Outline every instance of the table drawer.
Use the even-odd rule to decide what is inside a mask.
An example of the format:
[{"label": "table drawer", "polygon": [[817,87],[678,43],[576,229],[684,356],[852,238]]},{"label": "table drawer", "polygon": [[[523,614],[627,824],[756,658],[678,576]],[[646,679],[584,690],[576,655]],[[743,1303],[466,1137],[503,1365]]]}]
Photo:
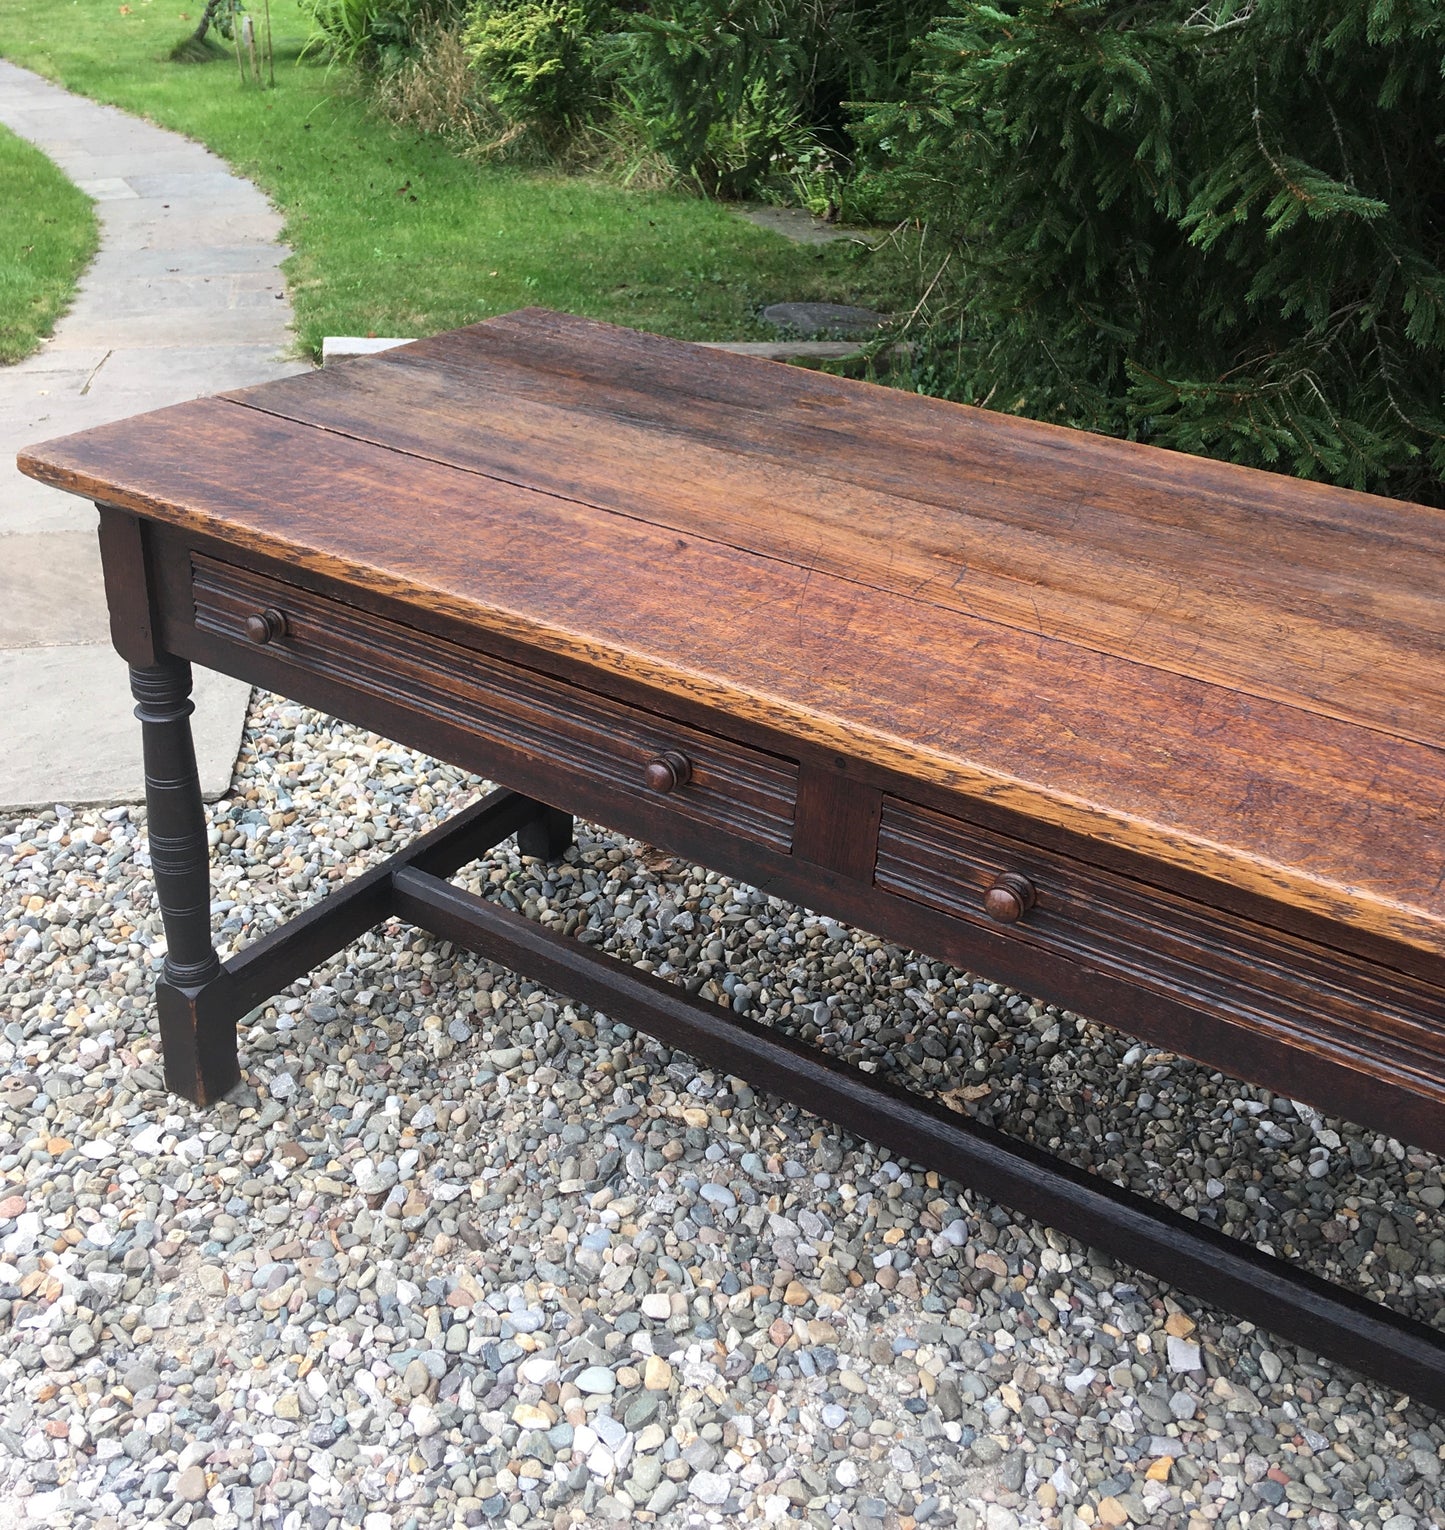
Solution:
[{"label": "table drawer", "polygon": [[[1445,992],[1408,976],[964,820],[890,796],[884,796],[874,877],[876,887],[942,912],[976,930],[1163,998],[1201,1014],[1225,1014],[1261,1035],[1342,1054],[1386,1056],[1413,1074],[1445,1079]],[[1228,1059],[1210,1058],[1218,1066],[1229,1068]]]},{"label": "table drawer", "polygon": [[465,730],[504,761],[518,757],[625,796],[654,799],[671,814],[737,833],[756,843],[785,853],[791,850],[798,777],[794,762],[607,698],[534,670],[505,662],[263,574],[194,554],[191,561],[195,622],[199,630],[250,646],[258,645],[288,664]]}]

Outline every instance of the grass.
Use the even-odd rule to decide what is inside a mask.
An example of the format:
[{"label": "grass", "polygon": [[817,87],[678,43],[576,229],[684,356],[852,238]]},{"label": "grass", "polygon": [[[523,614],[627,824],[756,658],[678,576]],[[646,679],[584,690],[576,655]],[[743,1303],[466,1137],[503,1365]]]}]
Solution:
[{"label": "grass", "polygon": [[46,157],[27,142],[0,127],[0,363],[14,363],[35,350],[70,302],[78,279],[96,249],[97,224],[90,200],[70,183]]},{"label": "grass", "polygon": [[766,338],[755,316],[764,304],[793,297],[892,306],[904,302],[904,278],[888,258],[842,242],[818,249],[795,246],[747,224],[723,207],[680,194],[634,192],[597,179],[490,167],[463,160],[439,141],[379,120],[339,71],[299,56],[308,25],[294,0],[272,0],[277,89],[242,86],[234,59],[224,54],[205,64],[169,63],[167,53],[195,25],[197,0],[0,0],[0,54],[86,95],[121,107],[204,142],[261,187],[283,213],[293,256],[286,266],[301,350],[315,356],[325,334],[420,335],[534,303],[691,339]]}]

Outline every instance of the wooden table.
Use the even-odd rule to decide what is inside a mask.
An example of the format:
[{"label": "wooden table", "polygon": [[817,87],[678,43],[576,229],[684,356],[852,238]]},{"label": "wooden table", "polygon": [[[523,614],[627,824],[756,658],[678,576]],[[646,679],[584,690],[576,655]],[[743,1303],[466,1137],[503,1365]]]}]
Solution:
[{"label": "wooden table", "polygon": [[[114,643],[130,664],[145,738],[151,855],[170,949],[157,995],[169,1088],[204,1103],[237,1082],[236,1018],[390,914],[502,962],[1357,1369],[1445,1406],[1443,1337],[1187,1219],[455,889],[447,877],[512,832],[531,855],[559,855],[576,813],[1436,1153],[1445,1141],[1445,513],[1166,453],[531,310],[302,377],[155,412],[29,450],[23,471],[97,501]],[[266,686],[510,785],[222,966],[211,947],[205,825],[189,737],[189,660]]]}]

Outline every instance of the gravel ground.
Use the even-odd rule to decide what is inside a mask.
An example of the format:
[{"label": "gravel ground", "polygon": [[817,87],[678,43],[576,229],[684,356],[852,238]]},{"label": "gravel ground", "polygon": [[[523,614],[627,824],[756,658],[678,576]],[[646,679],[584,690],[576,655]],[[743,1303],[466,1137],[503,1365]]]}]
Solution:
[{"label": "gravel ground", "polygon": [[[0,1525],[283,1527],[799,1523],[859,1530],[1052,1525],[1445,1527],[1445,1420],[890,1156],[552,993],[397,925],[372,933],[241,1027],[245,1087],[204,1113],[164,1094],[145,996],[163,951],[139,809],[58,809],[0,828]],[[555,868],[500,850],[470,873],[500,899],[827,1047],[1441,1325],[1445,1299],[1442,1162],[612,835],[579,825],[579,845]],[[221,938],[239,946],[477,793],[477,780],[271,696],[255,703],[233,796],[210,810]]]}]

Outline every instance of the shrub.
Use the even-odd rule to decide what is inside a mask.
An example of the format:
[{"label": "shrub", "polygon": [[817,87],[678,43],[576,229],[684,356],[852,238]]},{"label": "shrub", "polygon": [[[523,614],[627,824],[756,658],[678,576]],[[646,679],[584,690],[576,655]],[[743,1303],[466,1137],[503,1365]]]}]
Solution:
[{"label": "shrub", "polygon": [[773,0],[678,0],[666,14],[639,14],[631,18],[631,30],[622,35],[619,74],[621,86],[640,121],[646,124],[654,146],[681,177],[695,180],[706,191],[726,195],[744,192],[763,174],[789,134],[798,139],[798,94],[793,81],[805,62],[802,39],[787,29],[788,10]]},{"label": "shrub", "polygon": [[[844,103],[851,95],[888,95],[908,75],[912,42],[934,0],[565,0],[303,0],[314,16],[314,45],[366,74],[379,103],[389,114],[417,125],[431,124],[482,153],[599,159],[641,169],[649,181],[663,164],[672,176],[715,194],[791,193],[824,210],[837,203],[850,157]],[[457,78],[459,39],[473,80],[468,86]],[[448,102],[456,120],[441,123]]]},{"label": "shrub", "polygon": [[453,141],[462,152],[504,138],[509,128],[480,88],[461,30],[443,27],[420,39],[396,65],[376,75],[372,82],[372,98],[390,120]]},{"label": "shrub", "polygon": [[463,0],[302,0],[314,27],[307,48],[324,52],[339,63],[370,72],[384,72],[411,58],[432,34],[460,23]]},{"label": "shrub", "polygon": [[508,129],[504,137],[489,147],[495,149],[522,141],[546,153],[556,153],[590,120],[601,104],[597,49],[598,38],[605,33],[611,14],[605,6],[583,4],[576,0],[485,0],[471,12],[464,40],[482,94]]},{"label": "shrub", "polygon": [[1018,0],[1011,4],[956,3],[932,33],[904,99],[868,109],[859,131],[898,167],[918,208],[950,245],[950,296],[923,350],[923,387],[1175,447],[1404,495],[1438,498],[1445,455],[1441,376],[1445,374],[1445,97],[1441,90],[1445,13],[1429,0],[1204,0]]},{"label": "shrub", "polygon": [[927,9],[914,0],[867,4],[852,0],[672,0],[667,6],[631,16],[615,44],[616,78],[637,119],[647,124],[653,146],[681,177],[716,195],[733,196],[753,193],[780,161],[795,163],[819,146],[836,156],[847,152],[843,101],[854,94],[887,95],[908,72],[911,39]]}]

